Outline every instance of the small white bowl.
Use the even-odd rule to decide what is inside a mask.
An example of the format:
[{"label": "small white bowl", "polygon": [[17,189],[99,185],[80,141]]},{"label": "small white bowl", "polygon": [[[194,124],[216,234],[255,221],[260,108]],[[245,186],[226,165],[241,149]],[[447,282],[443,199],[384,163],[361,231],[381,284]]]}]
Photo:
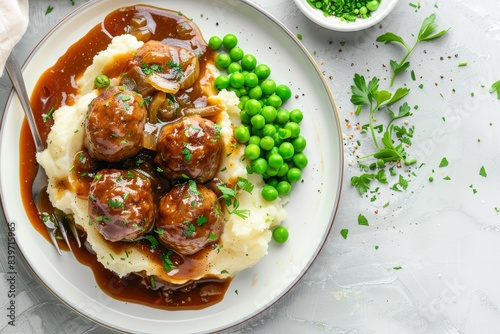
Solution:
[{"label": "small white bowl", "polygon": [[382,21],[392,10],[398,2],[398,0],[382,0],[377,10],[371,13],[370,17],[365,19],[359,18],[354,22],[341,21],[339,18],[332,16],[325,16],[322,10],[314,8],[305,0],[294,0],[296,5],[304,15],[317,24],[325,28],[332,30],[345,32],[362,30],[370,27]]}]

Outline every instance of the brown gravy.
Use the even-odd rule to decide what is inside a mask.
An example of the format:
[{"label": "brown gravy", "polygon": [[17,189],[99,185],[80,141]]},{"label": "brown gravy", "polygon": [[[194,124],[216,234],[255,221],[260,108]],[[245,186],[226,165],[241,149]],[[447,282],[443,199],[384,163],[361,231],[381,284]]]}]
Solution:
[{"label": "brown gravy", "polygon": [[[69,48],[65,54],[61,56],[54,66],[44,72],[38,81],[32,93],[31,102],[38,128],[45,142],[53,122],[51,118],[43,122],[43,116],[49,113],[52,108],[56,109],[61,106],[74,104],[78,89],[73,84],[91,64],[94,56],[99,52],[106,49],[112,37],[136,30],[138,38],[152,39],[173,43],[191,49],[200,55],[199,59],[202,67],[213,59],[214,55],[206,45],[200,32],[190,19],[177,12],[141,5],[119,9],[107,15],[102,23],[90,30],[87,35]],[[97,261],[96,256],[84,248],[78,248],[75,240],[69,235],[73,252],[78,261],[90,267],[100,288],[107,294],[117,299],[169,310],[192,309],[200,309],[217,303],[223,298],[231,280],[205,279],[188,283],[182,286],[171,286],[137,273],[121,279]],[[31,195],[31,184],[37,168],[34,145],[26,120],[22,126],[20,138],[20,162],[21,192],[25,209],[35,229],[49,240],[44,226],[39,217]],[[190,257],[172,256],[174,263],[185,264],[183,270],[191,270],[203,253]],[[105,70],[111,76],[121,73],[122,62],[118,61]],[[201,92],[194,90],[187,90],[183,93],[187,95],[194,101]],[[149,248],[150,244],[144,239],[140,247]],[[154,254],[165,250],[160,244]],[[60,243],[62,249],[66,248],[64,244]],[[123,247],[120,242],[115,247]]]}]

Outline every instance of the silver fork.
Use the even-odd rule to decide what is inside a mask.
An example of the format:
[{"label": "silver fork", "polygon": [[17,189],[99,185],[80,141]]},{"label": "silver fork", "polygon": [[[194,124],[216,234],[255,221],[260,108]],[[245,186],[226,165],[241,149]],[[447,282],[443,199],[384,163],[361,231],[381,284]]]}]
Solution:
[{"label": "silver fork", "polygon": [[[62,255],[57,239],[56,234],[58,229],[71,252],[71,248],[63,222],[64,218],[63,213],[56,209],[53,214],[43,211],[41,199],[46,193],[48,179],[44,169],[38,164],[37,172],[32,185],[32,196],[40,216],[48,232],[52,243],[60,255]],[[11,53],[6,62],[5,67],[20,101],[29,125],[36,147],[36,152],[42,152],[45,147],[37,128],[22,75],[22,73],[13,53]],[[79,248],[81,245],[77,231],[73,221],[69,220],[69,225]]]}]

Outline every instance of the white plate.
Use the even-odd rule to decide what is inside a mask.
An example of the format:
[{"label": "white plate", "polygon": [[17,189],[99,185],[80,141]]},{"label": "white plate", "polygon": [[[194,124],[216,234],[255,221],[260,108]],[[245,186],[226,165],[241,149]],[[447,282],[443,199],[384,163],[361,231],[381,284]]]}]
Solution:
[{"label": "white plate", "polygon": [[[75,260],[71,253],[57,254],[52,245],[37,232],[29,222],[21,202],[19,166],[19,139],[23,113],[17,97],[10,95],[4,115],[0,135],[0,181],[3,208],[8,222],[16,222],[16,239],[18,247],[32,269],[50,290],[69,306],[81,314],[103,325],[127,332],[148,333],[172,332],[177,333],[211,332],[236,325],[260,313],[281,298],[303,275],[314,260],[328,236],[339,201],[343,169],[343,152],[340,125],[331,93],[319,69],[312,58],[292,33],[272,17],[251,3],[239,1],[192,0],[188,1],[150,0],[142,2],[155,6],[181,11],[199,26],[206,39],[215,34],[221,36],[227,33],[239,35],[240,45],[245,51],[256,55],[257,59],[270,65],[273,77],[277,82],[289,84],[297,98],[287,102],[289,107],[300,107],[305,115],[302,130],[308,141],[306,151],[310,163],[303,174],[303,181],[297,184],[287,207],[288,217],[285,223],[290,233],[289,241],[280,246],[271,242],[268,255],[254,267],[236,275],[222,302],[202,310],[172,312],[119,301],[107,296],[97,287],[91,270]],[[102,20],[106,14],[120,7],[134,5],[134,0],[96,1],[87,3],[68,16],[48,34],[29,57],[24,67],[27,89],[31,91],[42,72],[53,65],[68,48]]]}]

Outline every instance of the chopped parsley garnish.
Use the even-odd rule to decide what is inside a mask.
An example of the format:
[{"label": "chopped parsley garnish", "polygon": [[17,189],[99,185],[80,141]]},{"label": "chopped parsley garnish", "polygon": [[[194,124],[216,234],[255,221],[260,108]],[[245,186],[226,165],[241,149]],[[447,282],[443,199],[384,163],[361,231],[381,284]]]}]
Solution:
[{"label": "chopped parsley garnish", "polygon": [[347,238],[349,231],[348,229],[342,229],[340,232],[341,236],[345,239]]},{"label": "chopped parsley garnish", "polygon": [[54,114],[55,108],[53,107],[51,107],[48,112],[47,114],[43,114],[42,116],[43,122],[47,122],[52,116],[53,112]]},{"label": "chopped parsley garnish", "polygon": [[188,223],[187,226],[187,228],[183,230],[184,235],[188,237],[192,237],[196,231],[196,227],[191,223]]},{"label": "chopped parsley garnish", "polygon": [[170,258],[173,253],[173,251],[169,250],[167,253],[160,255],[161,260],[162,258],[163,265],[163,269],[167,272],[177,268],[178,267],[174,265]]},{"label": "chopped parsley garnish", "polygon": [[208,222],[208,220],[206,216],[204,215],[200,215],[202,216],[198,216],[197,220],[197,224],[198,226],[202,226],[204,224]]},{"label": "chopped parsley garnish", "polygon": [[364,215],[360,214],[358,216],[358,225],[369,226],[367,218]]},{"label": "chopped parsley garnish", "polygon": [[[238,188],[242,190],[250,193],[253,189],[253,184],[247,180],[240,177],[237,183],[234,188],[228,188],[226,184],[221,184],[217,185],[218,189],[223,193],[220,198],[224,199],[229,214],[234,214],[244,219],[248,218],[250,214],[250,210],[239,209],[240,203],[236,197],[238,190]],[[233,209],[228,209],[232,206]]]}]

